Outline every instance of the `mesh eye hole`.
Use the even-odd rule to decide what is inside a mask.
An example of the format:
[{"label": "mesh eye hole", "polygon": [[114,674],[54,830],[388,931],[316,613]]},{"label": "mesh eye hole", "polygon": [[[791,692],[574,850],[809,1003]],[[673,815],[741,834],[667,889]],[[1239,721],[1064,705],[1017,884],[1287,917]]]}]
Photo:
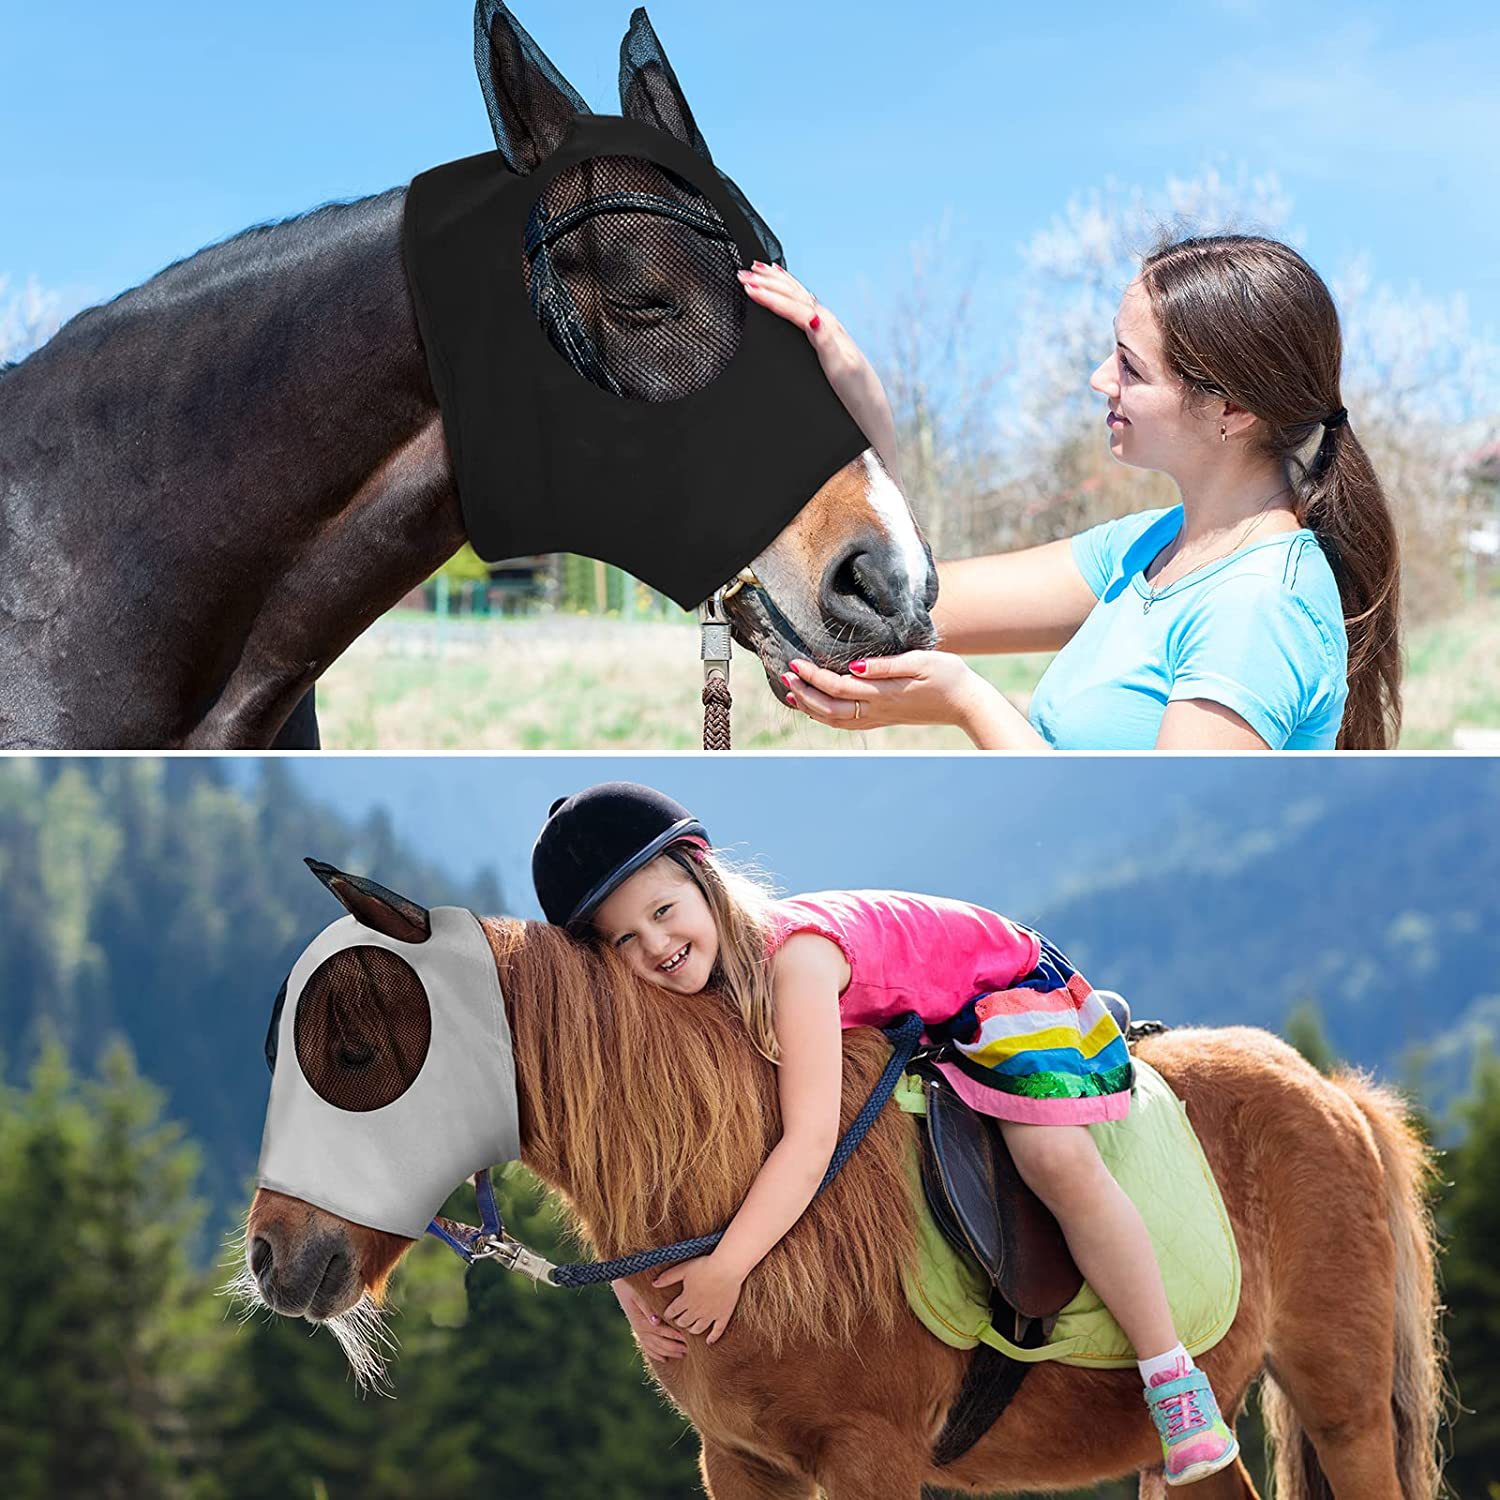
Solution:
[{"label": "mesh eye hole", "polygon": [[531,212],[522,262],[526,295],[553,348],[584,378],[621,398],[654,401],[680,400],[720,377],[737,351],[749,301],[735,275],[740,259],[739,247],[714,203],[685,178],[645,158],[600,155],[568,166],[544,187]]},{"label": "mesh eye hole", "polygon": [[360,945],[336,952],[312,972],[298,1000],[294,1032],[298,1063],[311,1088],[328,1103],[347,1111],[366,1111],[384,1107],[403,1095],[417,1078],[432,1040],[430,1004],[419,976],[406,960],[386,948]]}]

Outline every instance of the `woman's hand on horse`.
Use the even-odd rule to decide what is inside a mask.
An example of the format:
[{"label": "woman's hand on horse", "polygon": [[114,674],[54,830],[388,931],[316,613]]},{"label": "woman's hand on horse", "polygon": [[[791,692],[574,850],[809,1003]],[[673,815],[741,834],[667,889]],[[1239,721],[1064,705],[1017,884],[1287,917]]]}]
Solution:
[{"label": "woman's hand on horse", "polygon": [[799,658],[792,661],[788,693],[791,704],[831,728],[862,730],[893,724],[950,724],[962,726],[976,698],[996,691],[958,656],[948,652],[917,650],[886,657],[871,657],[850,665],[863,669],[846,675],[823,668]]},{"label": "woman's hand on horse", "polygon": [[782,266],[755,261],[750,269],[736,272],[751,299],[803,329],[817,353],[826,376],[840,396],[847,396],[849,384],[857,380],[868,365],[865,357],[836,316]]},{"label": "woman's hand on horse", "polygon": [[737,1304],[743,1281],[741,1276],[711,1254],[680,1263],[659,1274],[651,1283],[655,1288],[680,1283],[680,1293],[664,1312],[664,1320],[687,1332],[708,1335],[707,1341],[710,1345],[721,1337]]},{"label": "woman's hand on horse", "polygon": [[640,1347],[649,1358],[660,1359],[682,1358],[686,1352],[686,1340],[683,1334],[653,1314],[626,1280],[618,1280],[611,1284]]}]

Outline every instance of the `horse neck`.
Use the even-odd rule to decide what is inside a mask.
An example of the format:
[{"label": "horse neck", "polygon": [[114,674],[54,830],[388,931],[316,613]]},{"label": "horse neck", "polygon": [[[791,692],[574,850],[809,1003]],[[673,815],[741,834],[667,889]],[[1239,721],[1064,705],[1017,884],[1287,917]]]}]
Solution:
[{"label": "horse neck", "polygon": [[[609,1258],[713,1232],[729,1223],[781,1132],[772,1067],[755,1053],[740,1021],[713,995],[678,996],[611,981],[623,967],[584,958],[546,923],[489,923],[514,1044],[523,1162],[564,1197],[593,1253]],[[900,1269],[914,1245],[914,1220],[899,1183],[910,1138],[909,1121],[888,1109],[836,1179],[765,1259],[747,1287],[741,1316],[769,1338],[846,1336],[863,1317],[891,1324],[901,1304]],[[846,1034],[845,1119],[863,1103],[889,1052],[874,1032]]]},{"label": "horse neck", "polygon": [[[112,303],[81,315],[6,380],[30,388],[21,414],[40,432],[78,411],[66,460],[25,476],[29,500],[52,533],[50,551],[91,581],[90,597],[128,601],[115,647],[80,622],[74,634],[115,657],[105,671],[153,704],[136,740],[121,736],[97,743],[264,744],[305,689],[357,635],[461,545],[463,532],[440,423],[413,314],[400,252],[404,189],[236,237],[179,263]],[[179,643],[163,661],[162,638]]]}]

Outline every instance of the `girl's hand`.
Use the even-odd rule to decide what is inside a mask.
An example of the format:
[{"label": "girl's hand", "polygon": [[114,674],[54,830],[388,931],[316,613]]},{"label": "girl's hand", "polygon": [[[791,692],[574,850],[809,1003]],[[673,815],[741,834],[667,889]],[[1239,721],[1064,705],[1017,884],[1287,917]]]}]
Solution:
[{"label": "girl's hand", "polygon": [[680,1282],[681,1292],[665,1311],[664,1321],[688,1332],[699,1334],[708,1333],[707,1343],[714,1344],[723,1333],[738,1301],[743,1281],[741,1276],[711,1254],[680,1263],[661,1273],[651,1283],[656,1288]]},{"label": "girl's hand", "polygon": [[[864,670],[848,675],[828,670],[800,658],[789,663],[793,670],[784,677],[790,703],[818,721],[838,729],[863,730],[893,724],[950,724],[965,728],[977,704],[997,691],[956,655],[942,651],[917,650],[884,657],[871,657],[858,664]],[[856,703],[859,707],[859,719],[854,718]]]},{"label": "girl's hand", "polygon": [[649,1358],[664,1360],[683,1357],[686,1351],[686,1340],[682,1333],[659,1320],[645,1305],[628,1282],[621,1280],[610,1283],[629,1322],[638,1344]]}]

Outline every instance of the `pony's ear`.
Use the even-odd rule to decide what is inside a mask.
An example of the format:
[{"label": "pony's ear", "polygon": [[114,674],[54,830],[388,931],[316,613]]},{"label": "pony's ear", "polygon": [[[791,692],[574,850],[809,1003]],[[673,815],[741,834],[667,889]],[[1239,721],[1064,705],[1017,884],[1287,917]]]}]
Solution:
[{"label": "pony's ear", "polygon": [[408,943],[426,942],[431,936],[431,921],[427,909],[366,878],[349,874],[318,860],[306,857],[305,862],[311,870],[358,922],[389,937]]},{"label": "pony's ear", "polygon": [[563,77],[500,0],[477,0],[475,15],[475,63],[498,148],[511,169],[522,176],[531,172],[555,149],[575,115],[590,113],[584,100]]},{"label": "pony's ear", "polygon": [[712,157],[684,96],[675,74],[643,7],[637,7],[632,14],[629,28],[621,43],[619,89],[622,112],[625,116],[654,126],[672,135],[711,163]]}]

